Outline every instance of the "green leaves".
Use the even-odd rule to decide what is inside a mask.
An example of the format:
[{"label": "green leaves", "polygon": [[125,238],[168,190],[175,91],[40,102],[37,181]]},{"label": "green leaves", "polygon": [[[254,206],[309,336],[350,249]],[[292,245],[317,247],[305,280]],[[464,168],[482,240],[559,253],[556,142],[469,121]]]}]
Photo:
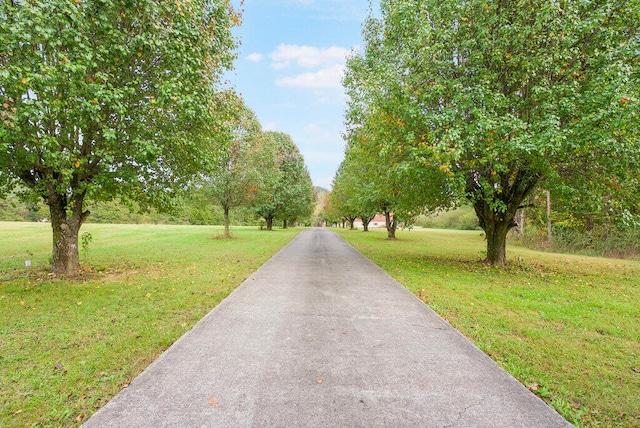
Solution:
[{"label": "green leaves", "polygon": [[[345,81],[350,100],[347,114],[349,154],[358,147],[377,157],[386,170],[402,172],[400,183],[430,182],[428,187],[399,190],[408,206],[422,207],[464,198],[483,205],[475,211],[488,217],[481,224],[496,220],[510,224],[523,199],[539,185],[580,188],[584,193],[603,193],[586,181],[601,183],[606,176],[629,177],[640,158],[636,109],[628,108],[638,100],[638,58],[640,35],[636,0],[623,2],[550,2],[535,0],[516,2],[449,2],[408,0],[398,1],[382,0],[380,18],[369,18],[363,32],[367,46],[349,61]],[[566,173],[577,161],[587,173]],[[622,17],[618,12],[621,8],[630,12]],[[625,156],[611,157],[620,150]],[[613,194],[616,186],[605,186]]]},{"label": "green leaves", "polygon": [[222,73],[232,65],[236,43],[230,29],[240,22],[228,1],[191,0],[183,2],[104,0],[51,0],[47,1],[5,1],[0,4],[0,73],[3,77],[0,86],[1,123],[0,169],[7,178],[3,184],[11,187],[19,179],[35,194],[56,205],[71,203],[81,206],[85,196],[106,199],[122,196],[137,199],[143,205],[169,206],[171,196],[183,188],[215,156],[222,141],[218,135],[230,109],[219,106],[226,100],[218,95]]},{"label": "green leaves", "polygon": [[236,99],[233,103],[237,110],[235,115],[225,127],[228,141],[210,166],[210,170],[203,172],[203,179],[206,190],[223,209],[226,213],[225,221],[228,230],[228,214],[230,209],[242,206],[249,206],[254,200],[255,192],[261,185],[261,173],[260,169],[263,164],[264,148],[261,126],[253,112]]},{"label": "green leaves", "polygon": [[269,222],[278,217],[286,222],[305,219],[311,216],[315,207],[315,193],[311,179],[302,155],[290,136],[283,133],[270,131],[264,133],[265,143],[265,156],[262,165],[262,173],[263,179],[262,186],[256,193],[256,201],[254,205],[257,214]]},{"label": "green leaves", "polygon": [[[18,177],[30,165],[19,165],[13,156],[22,149],[38,156],[31,163],[55,169],[64,167],[58,161],[55,166],[47,162],[47,154],[34,148],[42,146],[44,136],[48,136],[44,151],[66,153],[65,171],[73,171],[78,155],[87,160],[80,165],[90,165],[94,169],[84,172],[85,179],[75,173],[75,179],[86,183],[108,177],[114,191],[128,192],[127,185],[137,186],[136,182],[144,182],[145,195],[149,196],[150,184],[157,181],[163,192],[169,183],[196,172],[212,143],[213,125],[221,120],[214,118],[220,109],[213,108],[216,82],[224,68],[231,65],[235,41],[229,30],[239,19],[226,2],[208,2],[196,1],[181,5],[182,13],[177,13],[174,3],[105,1],[69,2],[63,0],[38,3],[3,3],[1,12],[5,22],[1,36],[7,51],[2,53],[2,74],[14,77],[14,81],[3,81],[0,96],[17,100],[18,113],[5,128],[11,145],[0,156],[0,166],[13,169],[11,173]],[[143,180],[138,179],[146,170],[154,171]],[[52,175],[39,174],[50,181]],[[110,157],[108,164],[102,160]]]}]

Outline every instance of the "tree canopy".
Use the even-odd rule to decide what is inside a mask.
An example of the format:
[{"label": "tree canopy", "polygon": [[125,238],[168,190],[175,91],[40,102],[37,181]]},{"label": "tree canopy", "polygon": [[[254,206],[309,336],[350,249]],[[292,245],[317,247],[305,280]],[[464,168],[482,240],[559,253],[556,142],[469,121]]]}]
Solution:
[{"label": "tree canopy", "polygon": [[[282,219],[284,227],[291,222],[311,216],[315,207],[315,193],[312,182],[305,164],[304,159],[298,148],[288,134],[270,131],[264,133],[267,145],[272,148],[265,148],[265,152],[271,153],[274,157],[264,157],[264,168],[262,173],[265,179],[262,186],[258,191],[258,201],[255,206],[256,213],[267,221],[267,229],[271,231],[274,218]],[[276,169],[272,169],[270,165],[275,165]]]},{"label": "tree canopy", "polygon": [[228,0],[194,0],[183,2],[104,0],[79,1],[53,0],[44,1],[13,0],[0,2],[0,183],[4,189],[14,189],[18,181],[27,189],[25,196],[39,197],[50,207],[53,232],[53,267],[55,272],[73,274],[78,268],[78,231],[89,214],[83,207],[86,198],[100,199],[129,198],[143,204],[168,205],[173,194],[207,164],[222,145],[217,136],[227,117],[227,99],[218,89],[222,73],[232,65],[236,42],[230,31],[240,20]]},{"label": "tree canopy", "polygon": [[[347,64],[353,79],[345,82],[358,96],[351,98],[349,116],[360,120],[351,135],[366,128],[376,134],[381,153],[407,154],[410,161],[404,165],[408,177],[422,175],[443,193],[439,201],[469,199],[487,236],[487,263],[496,264],[506,263],[506,233],[515,225],[514,217],[532,191],[541,186],[563,188],[567,195],[594,195],[591,201],[616,192],[618,187],[633,185],[640,160],[638,101],[640,4],[635,0],[623,1],[603,0],[598,2],[533,0],[513,1],[488,1],[382,0],[380,18],[370,18],[364,27],[365,49]],[[627,205],[627,212],[637,211],[637,201],[620,198],[619,203]],[[394,139],[381,130],[385,124],[393,129]],[[374,111],[377,115],[372,125],[365,124]],[[349,144],[362,144],[353,138]]]},{"label": "tree canopy", "polygon": [[241,100],[237,99],[237,114],[232,117],[227,127],[229,132],[226,148],[216,159],[212,164],[210,170],[203,174],[203,180],[206,191],[222,207],[224,218],[225,236],[230,237],[230,224],[229,213],[232,208],[251,205],[256,200],[257,189],[263,186],[265,159],[269,152],[265,145],[261,126],[254,112],[244,105]]}]

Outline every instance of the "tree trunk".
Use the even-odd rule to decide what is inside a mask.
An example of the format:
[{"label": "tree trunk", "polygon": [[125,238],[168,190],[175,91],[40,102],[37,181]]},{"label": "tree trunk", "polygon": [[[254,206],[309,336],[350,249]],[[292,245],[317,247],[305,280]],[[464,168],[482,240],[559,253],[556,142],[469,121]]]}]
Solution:
[{"label": "tree trunk", "polygon": [[265,217],[265,218],[267,225],[267,229],[268,231],[272,231],[273,229],[273,221],[274,217],[272,216],[267,216],[269,217]]},{"label": "tree trunk", "polygon": [[543,175],[525,168],[518,168],[518,164],[513,166],[509,171],[499,174],[495,183],[500,185],[499,192],[487,194],[484,187],[479,183],[479,174],[475,171],[468,171],[466,179],[466,195],[473,204],[480,226],[484,230],[487,240],[487,255],[485,261],[492,265],[504,265],[506,261],[506,239],[509,231],[516,226],[515,217],[522,202],[534,190]]},{"label": "tree trunk", "polygon": [[[485,262],[492,265],[502,265],[506,264],[506,241],[508,232],[517,225],[514,220],[517,209],[512,207],[505,212],[498,212],[493,209],[483,200],[479,200],[474,203],[474,208],[478,217],[480,227],[484,230],[487,242],[487,253]],[[519,206],[518,202],[515,206]]]},{"label": "tree trunk", "polygon": [[495,222],[485,229],[487,241],[487,253],[486,262],[492,265],[502,265],[506,264],[506,244],[507,234],[513,225],[509,226],[507,223],[501,222]]},{"label": "tree trunk", "polygon": [[230,210],[228,206],[223,206],[224,216],[224,237],[227,238],[231,238],[230,230],[230,226],[229,213]]},{"label": "tree trunk", "polygon": [[388,234],[388,239],[394,240],[396,238],[395,234],[397,226],[397,222],[394,215],[387,211],[385,211],[385,218],[386,226]]},{"label": "tree trunk", "polygon": [[[82,212],[83,206],[84,194],[74,196],[70,207],[66,195],[61,195],[51,192],[46,202],[50,209],[51,221],[53,236],[52,261],[52,269],[53,273],[62,275],[75,276],[80,269],[79,247],[78,245],[79,231],[82,225],[90,213],[88,211]],[[72,208],[69,213],[68,208]]]},{"label": "tree trunk", "polygon": [[288,225],[287,223],[287,219],[283,219],[283,229],[287,229]]},{"label": "tree trunk", "polygon": [[369,225],[374,216],[370,216],[364,215],[365,216],[361,216],[361,218],[363,225],[363,230],[364,232],[368,232],[369,230]]}]

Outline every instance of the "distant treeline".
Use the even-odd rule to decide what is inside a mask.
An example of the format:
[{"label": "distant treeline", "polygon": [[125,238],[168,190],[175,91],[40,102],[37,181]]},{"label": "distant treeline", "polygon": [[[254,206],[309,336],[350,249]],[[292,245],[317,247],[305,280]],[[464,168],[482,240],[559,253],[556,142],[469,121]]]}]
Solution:
[{"label": "distant treeline", "polygon": [[[88,223],[120,224],[180,224],[219,225],[223,223],[223,211],[219,205],[195,197],[192,199],[180,201],[171,213],[161,213],[154,209],[141,210],[138,206],[129,207],[119,201],[97,202],[90,204],[87,208],[91,213],[87,220]],[[8,221],[41,222],[48,221],[50,216],[48,207],[43,204],[27,203],[14,196],[9,196],[0,200],[0,221]],[[232,223],[236,225],[258,225],[260,221],[252,211],[239,209],[231,213]]]}]

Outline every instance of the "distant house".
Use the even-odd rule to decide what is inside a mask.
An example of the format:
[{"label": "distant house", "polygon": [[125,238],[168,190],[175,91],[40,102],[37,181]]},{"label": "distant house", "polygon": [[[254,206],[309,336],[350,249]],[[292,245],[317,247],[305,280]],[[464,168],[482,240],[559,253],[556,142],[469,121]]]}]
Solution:
[{"label": "distant house", "polygon": [[[386,227],[386,219],[384,215],[380,214],[376,214],[369,224],[369,228],[382,227]],[[354,228],[362,228],[363,226],[362,220],[359,218],[354,221],[353,227],[354,225]]]}]

